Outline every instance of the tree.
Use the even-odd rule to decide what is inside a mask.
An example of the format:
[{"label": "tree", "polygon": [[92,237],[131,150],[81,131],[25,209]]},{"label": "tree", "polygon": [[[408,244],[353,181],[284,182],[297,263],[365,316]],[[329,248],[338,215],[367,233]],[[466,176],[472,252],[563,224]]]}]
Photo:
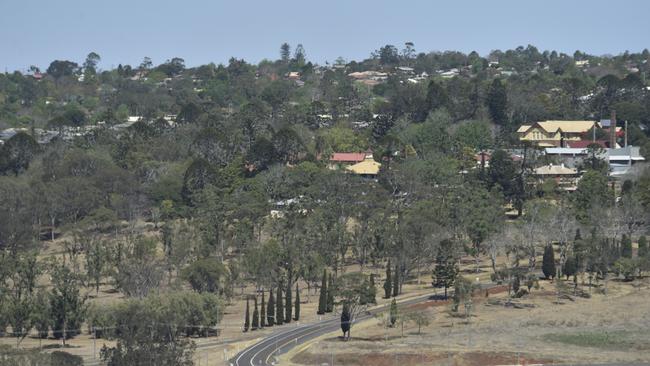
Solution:
[{"label": "tree", "polygon": [[256,330],[260,327],[259,324],[259,313],[257,303],[257,298],[255,295],[254,300],[254,306],[252,322],[251,326],[251,330]]},{"label": "tree", "polygon": [[29,168],[30,163],[39,151],[39,146],[33,137],[23,132],[19,132],[6,141],[6,142],[0,149],[0,173],[7,171],[13,172],[16,176]]},{"label": "tree", "polygon": [[243,331],[246,332],[249,330],[250,326],[250,318],[249,301],[249,297],[247,297],[246,300],[246,304],[245,317]]},{"label": "tree", "polygon": [[285,305],[286,303],[284,321],[286,323],[290,323],[292,319],[292,289],[291,282],[292,282],[290,278],[287,278],[287,285],[285,293],[286,293],[286,298]]},{"label": "tree", "polygon": [[280,58],[284,64],[288,63],[290,59],[290,45],[286,42],[282,44],[280,48]]},{"label": "tree", "polygon": [[392,296],[395,297],[399,295],[400,291],[400,269],[399,265],[396,264],[394,273],[392,277],[393,282],[392,285]]},{"label": "tree", "polygon": [[574,206],[577,212],[577,217],[583,221],[588,219],[590,210],[597,205],[607,207],[611,205],[613,196],[607,184],[607,177],[602,173],[592,170],[588,170],[579,181],[574,195],[572,195]]},{"label": "tree", "polygon": [[330,274],[327,289],[328,289],[327,293],[326,302],[326,312],[332,312],[334,307],[334,296],[335,292],[334,291],[335,287],[334,286],[334,280],[332,274]]},{"label": "tree", "polygon": [[431,80],[428,85],[427,88],[426,102],[428,107],[428,110],[432,111],[447,106],[449,102],[449,97],[446,90],[442,84],[434,80]]},{"label": "tree", "polygon": [[78,68],[78,64],[70,61],[64,60],[54,60],[49,66],[46,72],[50,75],[56,79],[66,76],[71,76],[76,72]]},{"label": "tree", "polygon": [[342,309],[340,321],[341,327],[343,334],[344,339],[346,339],[346,340],[350,338],[350,334],[352,318],[350,312],[349,306],[346,304],[344,304]]},{"label": "tree", "polygon": [[278,325],[282,325],[284,322],[284,308],[282,294],[281,286],[279,286],[277,290],[276,299],[276,307],[275,324]]},{"label": "tree", "polygon": [[392,328],[395,324],[397,320],[398,316],[398,310],[396,300],[394,297],[391,302],[390,308],[389,311],[389,323]]},{"label": "tree", "polygon": [[219,293],[223,291],[223,287],[222,282],[226,275],[227,271],[225,266],[220,261],[215,258],[203,258],[192,263],[181,271],[181,276],[185,281],[189,282],[191,286],[195,291],[202,292],[206,292]]},{"label": "tree", "polygon": [[365,304],[376,304],[376,292],[375,276],[374,274],[370,274],[369,281],[369,291],[366,298],[362,299],[362,303]]},{"label": "tree", "polygon": [[298,284],[296,284],[296,294],[294,312],[294,320],[297,321],[300,319],[300,294],[298,286]]},{"label": "tree", "polygon": [[[342,314],[347,315],[342,318],[342,329],[345,334],[347,328],[347,338],[350,338],[350,330],[358,315],[367,309],[368,304],[364,304],[361,300],[367,297],[370,291],[369,280],[363,273],[357,272],[343,274],[337,277],[336,284],[331,287],[336,289],[337,304],[342,305]],[[350,325],[344,329],[345,325]]]},{"label": "tree", "polygon": [[325,313],[327,309],[327,273],[325,268],[323,271],[323,275],[321,284],[320,288],[319,301],[318,307],[317,314],[321,315]]},{"label": "tree", "polygon": [[649,253],[647,240],[645,235],[642,235],[638,240],[638,257],[643,258],[647,257],[650,252]]},{"label": "tree", "polygon": [[[131,299],[112,308],[111,314],[112,326],[116,331],[106,334],[107,338],[116,340],[113,347],[104,346],[101,352],[101,358],[107,365],[116,366],[139,365],[169,365],[190,366],[194,365],[194,353],[196,346],[190,337],[198,332],[202,336],[207,335],[208,329],[213,328],[220,321],[222,312],[219,300],[214,294],[199,294],[195,292],[172,292],[161,295],[153,295],[144,299]],[[188,328],[188,324],[195,325]]]},{"label": "tree", "polygon": [[388,299],[389,298],[391,297],[392,291],[391,267],[390,260],[389,260],[386,267],[386,277],[383,284],[384,292],[384,298]]},{"label": "tree", "polygon": [[100,55],[94,52],[90,52],[87,56],[85,61],[83,65],[85,75],[90,76],[92,76],[96,74],[96,69],[97,65],[101,59]]},{"label": "tree", "polygon": [[71,271],[68,267],[62,264],[55,264],[52,269],[52,281],[53,287],[50,296],[50,308],[52,320],[53,336],[58,339],[62,337],[64,345],[67,338],[70,338],[78,334],[84,319],[87,307],[86,304],[87,297],[80,295],[80,280],[76,274]]},{"label": "tree", "polygon": [[91,239],[86,248],[86,270],[88,278],[92,279],[97,293],[98,295],[101,279],[109,262],[109,256],[106,249],[106,243],[101,240]]},{"label": "tree", "polygon": [[454,284],[454,289],[452,311],[457,312],[460,304],[470,300],[474,289],[472,282],[462,276],[458,276]]},{"label": "tree", "polygon": [[505,86],[500,79],[494,79],[488,90],[486,102],[490,116],[495,123],[504,127],[508,126],[508,115],[507,108],[508,100]]},{"label": "tree", "polygon": [[572,276],[576,275],[578,270],[578,266],[577,259],[575,255],[572,255],[567,258],[564,264],[564,267],[562,271],[563,275],[566,276],[567,281],[569,277]]},{"label": "tree", "polygon": [[273,294],[273,289],[270,289],[269,295],[269,299],[266,316],[267,317],[267,321],[266,322],[267,326],[273,326],[275,323],[275,300]]},{"label": "tree", "polygon": [[260,317],[259,315],[260,321],[260,328],[264,328],[266,324],[266,320],[267,314],[265,300],[264,290],[262,290],[261,297],[261,304]]},{"label": "tree", "polygon": [[413,322],[418,326],[418,334],[421,334],[421,327],[424,326],[428,326],[430,323],[430,318],[428,313],[424,311],[418,311],[416,310],[408,314],[408,319]]},{"label": "tree", "polygon": [[459,271],[458,267],[452,253],[453,247],[451,240],[447,239],[441,241],[436,260],[435,267],[433,273],[433,287],[444,287],[445,300],[448,296],[448,288],[454,284]]},{"label": "tree", "polygon": [[542,269],[544,275],[547,279],[556,277],[556,271],[554,251],[552,245],[548,244],[545,248],[543,256]]},{"label": "tree", "polygon": [[621,256],[625,258],[632,258],[632,242],[630,237],[623,233],[620,244],[621,248]]}]

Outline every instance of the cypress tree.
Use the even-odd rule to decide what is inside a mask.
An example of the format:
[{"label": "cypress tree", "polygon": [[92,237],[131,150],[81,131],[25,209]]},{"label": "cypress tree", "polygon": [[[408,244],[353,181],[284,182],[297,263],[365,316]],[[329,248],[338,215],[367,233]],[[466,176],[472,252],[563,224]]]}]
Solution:
[{"label": "cypress tree", "polygon": [[621,241],[621,256],[627,258],[632,258],[632,242],[630,237],[629,237],[625,234],[623,234]]},{"label": "cypress tree", "polygon": [[389,315],[389,319],[390,325],[392,328],[395,324],[397,320],[398,312],[396,300],[397,299],[393,298],[390,306]]},{"label": "cypress tree", "polygon": [[300,317],[300,294],[298,286],[298,284],[296,284],[296,295],[295,300],[294,319],[296,321],[298,321]]},{"label": "cypress tree", "polygon": [[392,292],[392,296],[395,297],[399,295],[399,288],[400,278],[399,267],[397,264],[395,267],[395,271],[393,277]]},{"label": "cypress tree", "polygon": [[385,296],[383,296],[387,299],[391,297],[392,289],[391,267],[390,259],[386,267],[386,277],[383,284],[384,292]]},{"label": "cypress tree", "polygon": [[333,277],[330,273],[329,277],[328,286],[327,297],[326,308],[326,312],[332,312],[334,307],[334,288]]},{"label": "cypress tree", "polygon": [[264,328],[266,323],[266,318],[267,314],[265,304],[265,299],[264,290],[262,290],[261,298],[261,302],[260,321],[260,328]]},{"label": "cypress tree", "polygon": [[251,330],[257,330],[259,327],[259,314],[257,302],[257,298],[255,295],[254,300],[254,306],[252,322],[251,326]]},{"label": "cypress tree", "polygon": [[291,280],[289,279],[288,278],[286,290],[285,313],[284,322],[286,323],[290,323],[292,319],[292,295]]},{"label": "cypress tree", "polygon": [[319,302],[317,313],[317,314],[321,315],[325,313],[326,312],[327,304],[327,274],[325,269],[323,273],[322,281],[320,289]]},{"label": "cypress tree", "polygon": [[246,332],[249,330],[250,326],[250,321],[249,302],[249,298],[247,298],[246,301],[245,319],[244,328],[244,332]]},{"label": "cypress tree", "polygon": [[275,323],[275,300],[272,289],[270,289],[268,306],[266,315],[267,317],[267,326],[273,326]]},{"label": "cypress tree", "polygon": [[547,279],[555,277],[556,273],[556,268],[555,264],[554,251],[552,245],[548,244],[545,249],[543,255],[542,270],[544,275]]},{"label": "cypress tree", "polygon": [[564,268],[562,272],[566,278],[568,280],[570,276],[573,276],[577,274],[577,260],[575,256],[569,256],[566,260],[564,266]]},{"label": "cypress tree", "polygon": [[375,275],[371,273],[369,281],[369,285],[368,302],[372,304],[376,304],[376,292]]},{"label": "cypress tree", "polygon": [[284,322],[284,308],[282,294],[281,286],[279,286],[277,290],[276,299],[276,313],[275,324],[278,325],[282,325]]},{"label": "cypress tree", "polygon": [[341,314],[341,321],[340,321],[343,334],[344,337],[348,337],[349,339],[349,334],[351,327],[351,315],[349,309],[348,303],[344,303]]},{"label": "cypress tree", "polygon": [[643,258],[647,256],[648,256],[649,250],[648,252],[648,247],[647,240],[645,235],[644,235],[639,238],[638,243],[638,257]]}]

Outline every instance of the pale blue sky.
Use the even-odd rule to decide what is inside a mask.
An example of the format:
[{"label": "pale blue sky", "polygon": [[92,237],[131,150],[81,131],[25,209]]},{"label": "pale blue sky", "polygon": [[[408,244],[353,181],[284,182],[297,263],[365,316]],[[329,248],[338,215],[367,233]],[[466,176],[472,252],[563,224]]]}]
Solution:
[{"label": "pale blue sky", "polygon": [[639,51],[650,46],[648,19],[650,0],[546,0],[526,1],[522,0],[370,1],[339,0],[315,1],[274,0],[254,1],[187,0],[179,1],[151,0],[35,0],[0,0],[0,70],[23,70],[33,63],[45,69],[53,59],[68,59],[80,63],[91,50],[102,56],[101,68],[115,67],[118,63],[138,65],[144,56],[150,56],[156,64],[176,56],[184,58],[188,67],[209,62],[223,63],[233,56],[255,63],[264,58],[277,59],[280,44],[286,41],[293,46],[303,43],[309,59],[317,62],[332,61],[341,56],[348,60],[365,58],[374,50],[385,44],[395,44],[401,49],[405,41],[413,41],[417,51],[449,50],[476,51],[483,55],[494,49],[506,49],[534,43],[540,50],[551,49],[572,53],[577,49],[595,54],[617,54],[626,50]]}]

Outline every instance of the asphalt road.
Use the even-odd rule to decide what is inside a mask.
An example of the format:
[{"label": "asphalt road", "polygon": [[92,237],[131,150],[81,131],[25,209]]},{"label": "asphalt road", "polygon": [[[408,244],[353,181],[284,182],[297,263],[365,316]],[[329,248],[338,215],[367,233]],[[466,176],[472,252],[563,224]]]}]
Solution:
[{"label": "asphalt road", "polygon": [[[340,331],[340,319],[337,317],[331,317],[320,322],[302,325],[292,328],[283,330],[271,335],[259,342],[237,354],[234,358],[230,360],[230,365],[239,366],[266,366],[275,364],[276,356],[287,352],[292,348],[307,342],[322,335],[336,331]],[[400,307],[406,306],[439,298],[434,295],[426,295],[399,302]],[[388,309],[389,303],[380,307],[375,308],[368,312],[357,317],[353,322],[359,322],[370,318],[375,314]],[[352,334],[354,334],[354,327],[352,327]]]}]

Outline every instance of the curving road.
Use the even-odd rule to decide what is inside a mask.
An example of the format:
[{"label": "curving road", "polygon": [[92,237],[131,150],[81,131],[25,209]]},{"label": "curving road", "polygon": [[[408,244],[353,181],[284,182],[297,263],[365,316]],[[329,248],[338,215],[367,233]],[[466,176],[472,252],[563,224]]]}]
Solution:
[{"label": "curving road", "polygon": [[[307,342],[322,335],[340,330],[340,319],[337,317],[333,317],[316,323],[307,324],[289,329],[285,329],[280,332],[271,335],[259,342],[237,354],[234,358],[230,360],[230,365],[235,366],[265,366],[274,365],[276,361],[276,356],[287,352],[294,347]],[[403,301],[398,304],[401,307],[436,299],[436,295],[425,295]],[[385,310],[390,304],[385,304],[361,315],[356,318],[353,322],[359,322],[370,318],[375,314]]]}]

